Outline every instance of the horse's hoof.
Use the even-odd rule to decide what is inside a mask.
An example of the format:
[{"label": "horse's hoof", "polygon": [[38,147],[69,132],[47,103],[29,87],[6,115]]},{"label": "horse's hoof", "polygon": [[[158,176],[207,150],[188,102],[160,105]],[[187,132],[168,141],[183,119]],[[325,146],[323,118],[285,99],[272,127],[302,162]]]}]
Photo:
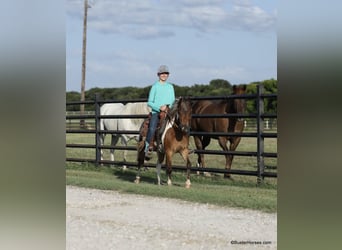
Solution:
[{"label": "horse's hoof", "polygon": [[135,178],[134,183],[139,184],[140,182],[140,177],[136,177],[136,180]]},{"label": "horse's hoof", "polygon": [[211,173],[209,172],[203,172],[203,175],[209,177],[211,177]]},{"label": "horse's hoof", "polygon": [[185,186],[185,188],[190,188],[191,184],[191,182],[190,181],[186,181]]}]

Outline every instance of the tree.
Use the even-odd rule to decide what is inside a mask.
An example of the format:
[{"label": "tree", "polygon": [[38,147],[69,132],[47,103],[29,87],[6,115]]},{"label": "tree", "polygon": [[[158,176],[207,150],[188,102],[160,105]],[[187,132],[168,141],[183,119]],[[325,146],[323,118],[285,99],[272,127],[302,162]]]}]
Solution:
[{"label": "tree", "polygon": [[[195,84],[191,86],[181,86],[174,84],[176,96],[190,96],[194,97],[213,96],[226,96],[232,94],[232,85],[228,81],[221,79],[214,79],[208,84]],[[134,87],[112,88],[93,88],[87,91],[86,92],[86,100],[93,100],[96,93],[99,93],[103,100],[108,100],[113,99],[120,100],[140,98],[148,98],[148,95],[151,85],[143,88]],[[269,79],[259,82],[252,82],[247,85],[247,94],[253,94],[257,93],[257,88],[258,84],[264,84],[264,89],[266,94],[271,93],[277,93],[277,80],[273,79]],[[277,109],[277,98],[265,98],[265,113],[276,113]],[[247,113],[256,113],[256,104],[255,100],[246,100],[247,108]],[[80,94],[76,92],[67,92],[66,97],[67,102],[79,100]],[[93,105],[86,105],[86,110],[93,110]],[[74,110],[75,108],[68,105],[67,110]]]},{"label": "tree", "polygon": [[[72,92],[67,92],[66,95],[66,102],[68,102],[79,101],[80,99],[80,93],[75,91],[70,91]],[[67,106],[66,107],[66,111],[78,111],[80,110],[80,106],[78,105],[69,105]]]},{"label": "tree", "polygon": [[[277,93],[277,80],[273,79],[269,79],[271,80],[266,80],[259,82],[253,82],[247,85],[247,89],[246,93],[249,94],[256,94],[257,92],[257,87],[260,83],[264,85],[264,93],[266,94],[270,94]],[[277,99],[275,98],[265,98],[265,103],[264,107],[266,113],[276,113],[277,109]],[[255,113],[257,108],[256,107],[256,100],[247,100],[246,102],[247,108],[247,112],[250,113]]]},{"label": "tree", "polygon": [[226,88],[231,89],[232,87],[232,86],[227,80],[221,79],[215,79],[210,81],[209,86],[217,89],[220,88]]}]

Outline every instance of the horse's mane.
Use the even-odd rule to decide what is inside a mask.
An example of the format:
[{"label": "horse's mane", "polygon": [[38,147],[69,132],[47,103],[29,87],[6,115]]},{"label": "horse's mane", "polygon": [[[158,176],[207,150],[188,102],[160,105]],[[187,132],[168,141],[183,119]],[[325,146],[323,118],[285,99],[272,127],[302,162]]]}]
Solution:
[{"label": "horse's mane", "polygon": [[179,107],[180,97],[178,97],[173,104],[172,107],[168,113],[169,115],[167,116],[169,120],[172,120],[174,118],[178,111]]},{"label": "horse's mane", "polygon": [[[179,97],[177,98],[176,99],[169,112],[169,116],[168,116],[170,120],[172,120],[178,112],[181,107],[180,106],[182,100],[183,102],[189,99],[185,97]],[[191,104],[190,107],[191,109]]]}]

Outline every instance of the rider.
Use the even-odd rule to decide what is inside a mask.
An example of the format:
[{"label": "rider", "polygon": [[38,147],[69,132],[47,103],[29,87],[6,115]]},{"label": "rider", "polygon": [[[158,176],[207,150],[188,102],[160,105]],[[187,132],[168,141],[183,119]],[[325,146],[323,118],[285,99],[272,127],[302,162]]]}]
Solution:
[{"label": "rider", "polygon": [[157,125],[159,121],[159,112],[166,112],[168,107],[171,108],[175,100],[175,93],[173,85],[167,81],[169,74],[169,68],[165,65],[161,65],[158,70],[157,74],[159,78],[152,86],[150,90],[147,104],[152,110],[152,115],[150,120],[148,132],[146,137],[145,146],[145,154],[153,152],[153,145],[150,145],[151,140],[154,136]]}]

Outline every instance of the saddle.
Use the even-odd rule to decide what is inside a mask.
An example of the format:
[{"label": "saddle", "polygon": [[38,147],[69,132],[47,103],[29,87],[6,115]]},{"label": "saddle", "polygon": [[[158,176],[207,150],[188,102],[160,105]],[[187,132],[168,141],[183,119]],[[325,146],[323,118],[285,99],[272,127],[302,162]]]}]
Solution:
[{"label": "saddle", "polygon": [[[168,110],[169,112],[169,107],[167,110],[167,112],[161,112],[159,114],[159,121],[156,128],[155,133],[152,137],[150,143],[150,144],[153,148],[154,152],[157,149],[162,142],[161,141],[161,137],[165,129],[166,125],[166,118]],[[142,143],[144,144],[148,131],[150,121],[151,117],[151,113],[149,113],[148,116],[149,117],[145,119],[141,127],[140,132],[140,141],[144,142]]]}]

